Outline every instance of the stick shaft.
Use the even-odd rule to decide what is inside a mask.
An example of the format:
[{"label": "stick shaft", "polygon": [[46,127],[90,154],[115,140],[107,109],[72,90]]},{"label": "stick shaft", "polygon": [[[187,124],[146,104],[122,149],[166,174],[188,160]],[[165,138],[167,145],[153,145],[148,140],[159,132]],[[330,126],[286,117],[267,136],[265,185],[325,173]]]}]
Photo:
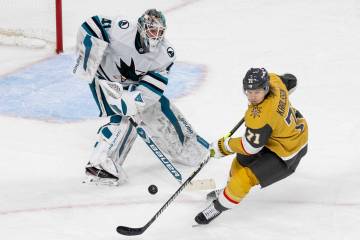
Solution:
[{"label": "stick shaft", "polygon": [[[211,159],[210,155],[204,160],[203,160],[199,166],[187,179],[177,190],[167,201],[156,213],[143,227],[137,228],[132,228],[124,226],[118,226],[117,228],[117,232],[121,234],[131,236],[135,235],[139,235],[143,233],[161,214],[175,199],[182,191],[191,181],[200,171],[209,161]],[[243,123],[244,122],[244,118],[242,118],[238,124],[227,134],[227,137],[231,137],[236,131]]]}]

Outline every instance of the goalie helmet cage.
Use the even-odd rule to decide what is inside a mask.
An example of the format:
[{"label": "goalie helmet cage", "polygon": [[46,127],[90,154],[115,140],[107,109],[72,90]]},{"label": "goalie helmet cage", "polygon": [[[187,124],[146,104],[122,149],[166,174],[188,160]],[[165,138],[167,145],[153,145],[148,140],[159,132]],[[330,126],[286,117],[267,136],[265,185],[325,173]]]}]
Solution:
[{"label": "goalie helmet cage", "polygon": [[30,48],[49,48],[59,54],[59,53],[63,52],[63,42],[62,19],[62,0],[33,0],[29,1],[15,0],[0,0],[0,7],[1,11],[0,18],[0,45],[20,46]]}]

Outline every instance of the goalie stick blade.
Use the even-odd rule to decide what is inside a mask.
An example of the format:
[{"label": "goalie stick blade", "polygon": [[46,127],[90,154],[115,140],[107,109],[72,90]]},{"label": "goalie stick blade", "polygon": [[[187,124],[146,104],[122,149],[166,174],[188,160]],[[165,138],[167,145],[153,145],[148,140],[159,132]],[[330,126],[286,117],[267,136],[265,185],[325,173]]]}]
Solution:
[{"label": "goalie stick blade", "polygon": [[141,227],[143,228],[132,228],[124,226],[118,226],[116,230],[118,233],[123,235],[130,236],[141,235],[145,230],[145,228]]}]

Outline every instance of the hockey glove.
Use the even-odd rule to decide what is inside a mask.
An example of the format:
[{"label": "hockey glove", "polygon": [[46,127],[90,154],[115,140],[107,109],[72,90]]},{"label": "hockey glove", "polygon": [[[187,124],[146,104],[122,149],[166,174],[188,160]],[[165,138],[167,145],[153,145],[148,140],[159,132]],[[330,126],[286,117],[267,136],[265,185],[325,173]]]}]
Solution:
[{"label": "hockey glove", "polygon": [[87,80],[91,82],[94,77],[103,57],[105,51],[108,46],[107,42],[92,36],[88,35],[86,31],[82,28],[80,28],[77,38],[76,53],[76,63],[73,69],[73,74],[78,77],[82,79]]},{"label": "hockey glove", "polygon": [[121,114],[125,116],[132,116],[136,115],[139,111],[138,107],[146,105],[145,104],[143,100],[142,95],[139,91],[127,92],[129,91],[124,91],[120,99],[120,103],[116,105],[120,108],[121,112]]},{"label": "hockey glove", "polygon": [[282,81],[285,85],[290,94],[295,91],[297,84],[297,79],[293,74],[287,73],[279,76]]},{"label": "hockey glove", "polygon": [[137,114],[140,107],[145,105],[142,95],[140,91],[125,91],[120,83],[102,80],[98,82],[102,88],[104,92],[105,97],[112,110],[118,114],[124,116],[133,116]]},{"label": "hockey glove", "polygon": [[230,138],[225,138],[227,139],[222,138],[217,141],[212,143],[210,146],[210,156],[216,158],[221,158],[228,155],[233,154],[228,144],[228,140],[229,142]]}]

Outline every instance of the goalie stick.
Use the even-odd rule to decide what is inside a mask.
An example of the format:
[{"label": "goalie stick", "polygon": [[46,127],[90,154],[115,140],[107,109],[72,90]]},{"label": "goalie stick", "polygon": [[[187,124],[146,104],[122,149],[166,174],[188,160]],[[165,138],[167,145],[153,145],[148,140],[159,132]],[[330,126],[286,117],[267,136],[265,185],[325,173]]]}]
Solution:
[{"label": "goalie stick", "polygon": [[137,133],[144,141],[151,150],[155,155],[168,170],[179,183],[182,184],[182,176],[180,172],[175,168],[171,162],[162,152],[157,146],[148,133],[148,132],[131,118],[129,118],[129,119],[131,123],[136,129]]},{"label": "goalie stick", "polygon": [[[168,170],[179,183],[180,184],[182,184],[182,176],[181,174],[175,167],[172,163],[154,142],[151,137],[145,129],[138,124],[131,118],[129,118],[131,123],[136,129],[138,134],[144,141],[155,155]],[[214,179],[198,179],[200,180],[195,180],[190,183],[187,188],[187,190],[191,191],[202,190],[214,189],[216,187]]]},{"label": "goalie stick", "polygon": [[[170,161],[162,152],[157,146],[150,136],[146,130],[135,121],[132,117],[128,116],[129,118],[130,123],[136,128],[137,133],[144,141],[151,150],[162,163],[180,184],[182,183],[182,177],[180,173],[173,165]],[[99,83],[102,88],[107,91],[107,94],[113,99],[121,100],[121,104],[125,103],[124,104],[125,108],[124,106],[125,112],[127,108],[126,103],[122,100],[122,96],[121,92],[123,88],[119,83],[115,82],[104,81],[100,81]],[[114,105],[114,106],[118,108],[118,107]]]},{"label": "goalie stick", "polygon": [[[144,141],[150,149],[161,162],[168,170],[177,181],[182,185],[182,176],[181,174],[153,140],[151,136],[146,129],[138,124],[132,117],[128,116],[130,122],[135,128],[138,134]],[[119,83],[113,82],[109,83],[108,81],[100,81],[100,84],[103,89],[107,91],[108,95],[115,99],[121,99],[121,95],[120,93],[123,88]],[[213,180],[207,181],[200,181],[202,180],[192,183],[192,189],[195,190],[198,186],[200,190],[206,188],[208,189],[215,188],[215,184]]]},{"label": "goalie stick", "polygon": [[[128,227],[124,226],[117,226],[116,231],[120,234],[130,236],[140,235],[146,231],[147,229],[161,214],[174,200],[191,181],[210,160],[214,154],[212,151],[208,157],[204,160],[203,160],[199,166],[189,177],[177,190],[167,201],[156,213],[143,227],[135,228]],[[244,120],[244,118],[242,118],[238,124],[227,134],[223,138],[228,138],[232,136],[237,129],[243,124]]]}]

